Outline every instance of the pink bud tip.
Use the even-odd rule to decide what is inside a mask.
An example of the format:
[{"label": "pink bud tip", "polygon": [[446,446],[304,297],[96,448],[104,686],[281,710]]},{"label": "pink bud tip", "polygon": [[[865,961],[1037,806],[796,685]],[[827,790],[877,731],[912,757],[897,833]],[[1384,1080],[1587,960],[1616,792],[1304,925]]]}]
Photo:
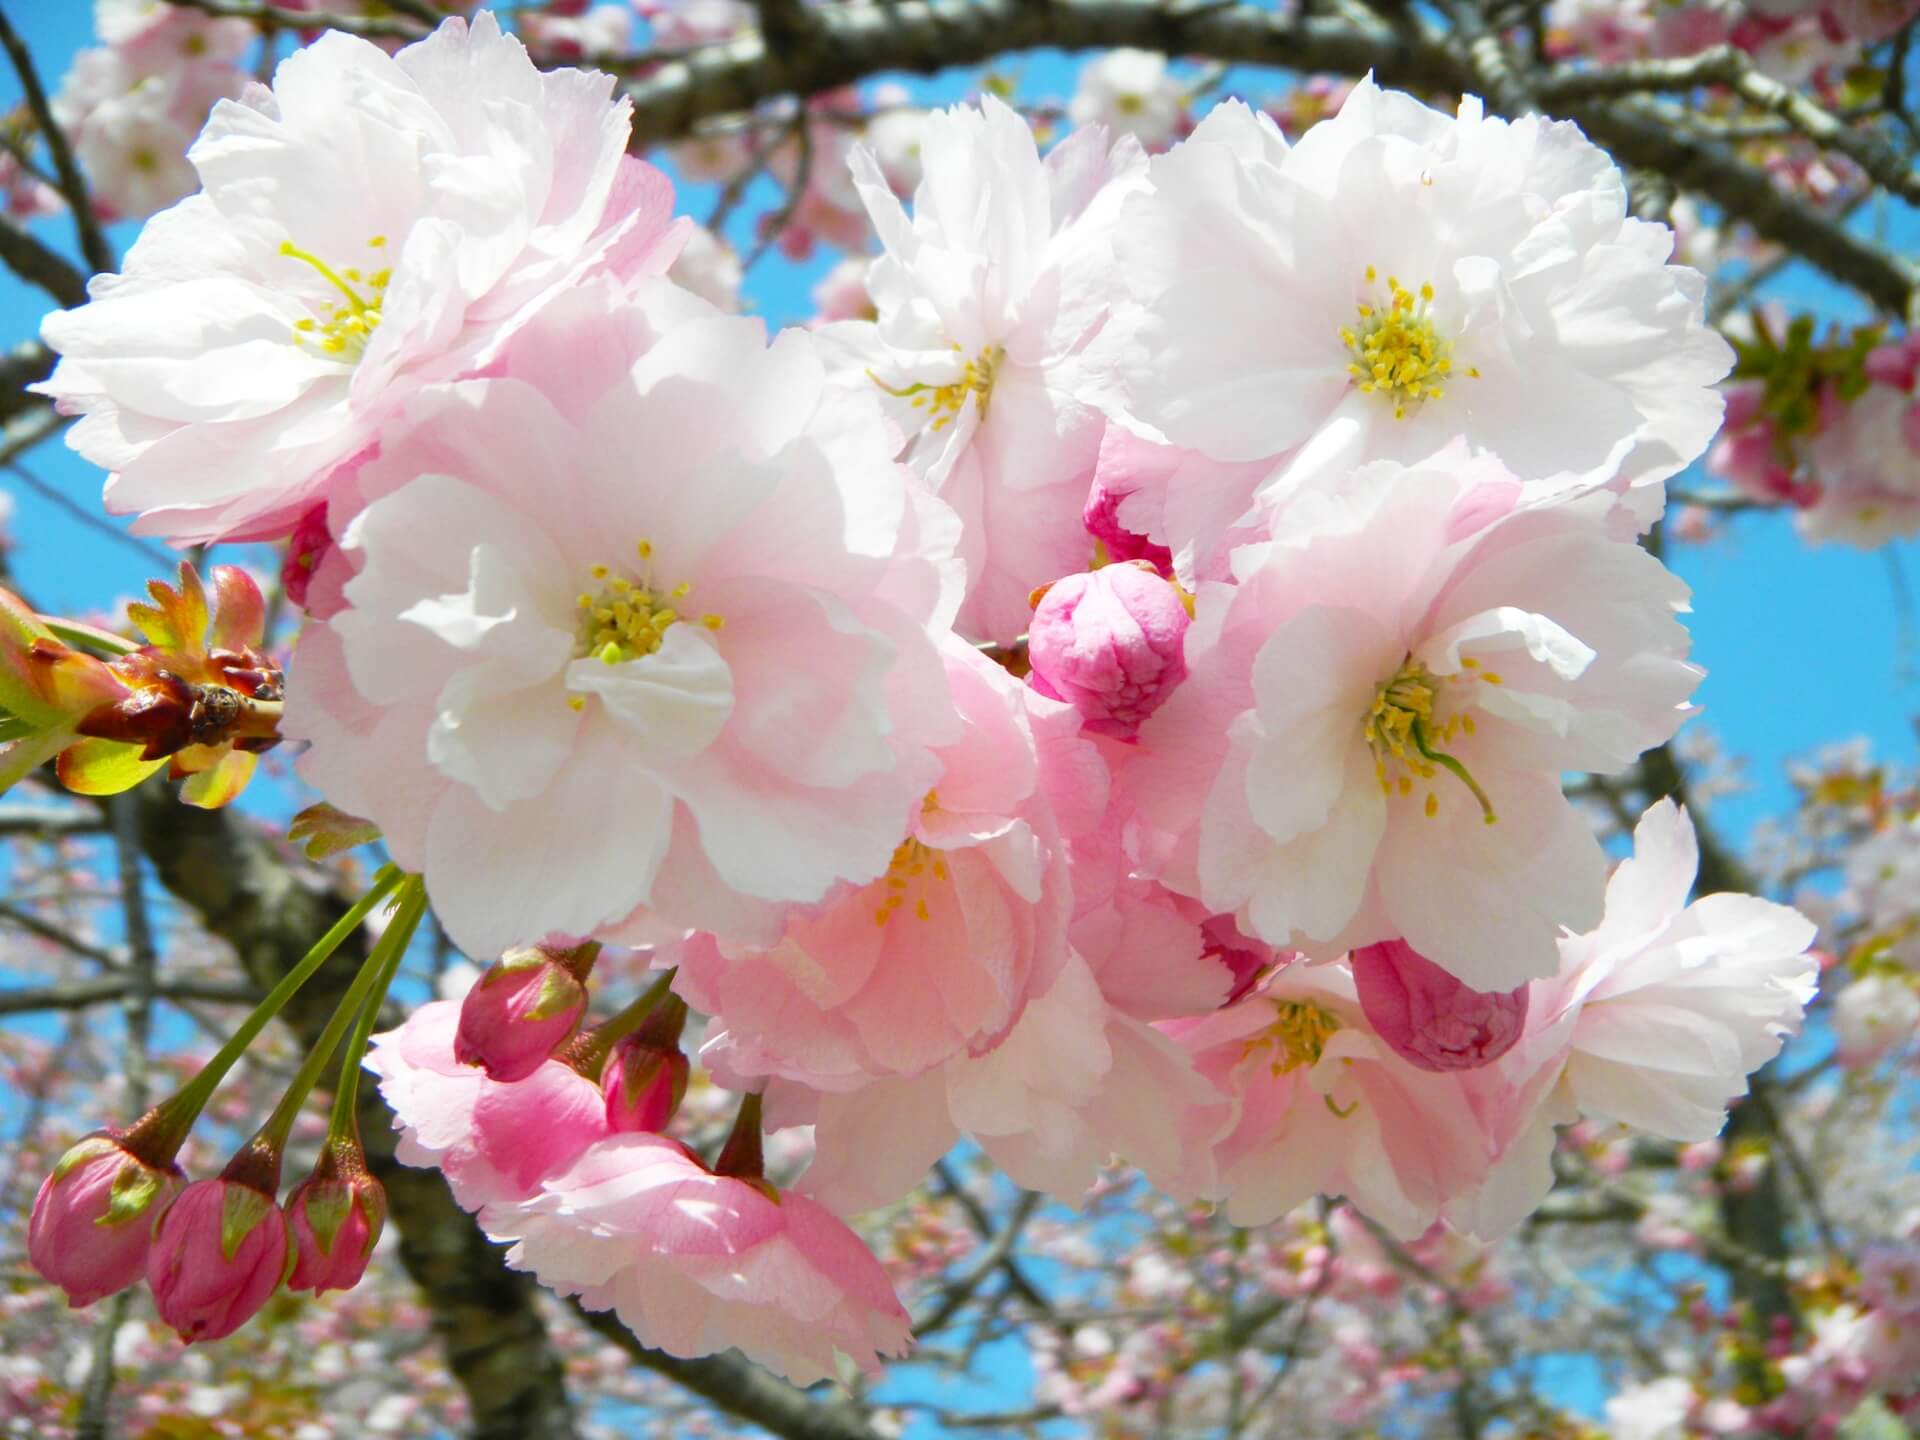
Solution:
[{"label": "pink bud tip", "polygon": [[1048,588],[1037,606],[1029,630],[1029,658],[1034,689],[1076,706],[1092,731],[1129,738],[1186,675],[1182,641],[1191,620],[1181,593],[1143,562],[1133,562],[1066,577]]},{"label": "pink bud tip", "polygon": [[287,1286],[294,1291],[348,1290],[359,1284],[383,1228],[387,1210],[384,1188],[367,1172],[358,1146],[325,1149],[312,1174],[295,1187],[287,1199],[286,1214],[297,1252]]},{"label": "pink bud tip", "polygon": [[186,1183],[177,1166],[158,1170],[127,1152],[112,1133],[104,1132],[86,1137],[68,1150],[39,1189],[29,1224],[27,1252],[38,1274],[65,1291],[72,1306],[84,1306],[134,1284],[144,1273],[154,1218]]},{"label": "pink bud tip", "polygon": [[464,998],[455,1039],[455,1058],[463,1064],[482,1066],[492,1080],[509,1084],[529,1077],[572,1035],[587,1007],[587,993],[567,954],[538,946],[510,951],[484,974]]},{"label": "pink bud tip", "polygon": [[1380,1039],[1410,1064],[1432,1072],[1484,1067],[1511,1049],[1521,1036],[1528,1009],[1528,987],[1493,993],[1475,991],[1398,939],[1354,950],[1351,962],[1361,1007]]},{"label": "pink bud tip", "polygon": [[183,1189],[159,1219],[147,1259],[147,1276],[160,1318],[189,1343],[221,1338],[234,1332],[262,1308],[289,1271],[290,1239],[286,1218],[272,1196],[239,1181],[216,1179],[196,1182]]}]

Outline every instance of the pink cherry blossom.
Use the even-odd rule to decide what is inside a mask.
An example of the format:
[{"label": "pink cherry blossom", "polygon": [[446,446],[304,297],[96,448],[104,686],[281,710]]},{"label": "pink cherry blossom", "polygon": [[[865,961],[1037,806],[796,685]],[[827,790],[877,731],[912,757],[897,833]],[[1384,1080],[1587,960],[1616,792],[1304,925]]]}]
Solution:
[{"label": "pink cherry blossom", "polygon": [[[587,287],[515,340],[504,377],[438,388],[415,401],[405,429],[353,478],[367,505],[338,531],[345,607],[305,633],[290,675],[287,730],[311,742],[300,770],[337,807],[379,823],[398,861],[423,872],[438,916],[469,953],[496,953],[545,934],[656,939],[694,927],[766,945],[778,937],[783,907],[879,878],[938,772],[931,750],[957,726],[927,622],[950,601],[951,516],[891,461],[882,419],[870,398],[830,390],[812,338],[788,330],[769,348],[759,321],[724,317],[662,281],[644,298],[611,313]],[[658,338],[635,359],[636,327]]]},{"label": "pink cherry blossom", "polygon": [[137,529],[182,541],[284,535],[323,493],[334,466],[378,440],[397,409],[424,385],[484,367],[538,304],[598,271],[629,275],[665,267],[678,243],[667,180],[625,152],[629,104],[611,101],[611,77],[535,69],[522,46],[485,13],[470,25],[456,18],[396,55],[333,31],[281,62],[273,87],[218,105],[190,156],[204,189],[149,224],[115,276],[95,277],[91,304],[47,318],[43,335],[63,360],[44,388],[66,412],[86,416],[69,434],[75,449],[109,471],[108,508],[140,514]]},{"label": "pink cherry blossom", "polygon": [[1091,550],[1079,519],[1104,426],[1099,413],[1077,396],[1085,347],[1104,321],[1111,291],[1111,228],[1122,194],[1143,175],[1144,155],[1130,138],[1112,147],[1098,127],[1080,130],[1042,160],[1027,122],[990,95],[976,107],[960,107],[926,116],[920,150],[926,171],[909,220],[872,153],[857,147],[852,158],[854,179],[884,248],[865,276],[879,319],[831,326],[822,331],[840,348],[845,383],[881,396],[910,438],[905,457],[961,515],[969,591],[957,624],[969,638],[1010,641],[1025,631],[1031,589],[1085,567]]},{"label": "pink cherry blossom", "polygon": [[732,1346],[802,1386],[834,1375],[836,1351],[873,1374],[882,1356],[904,1355],[910,1342],[909,1321],[879,1263],[850,1230],[812,1199],[789,1192],[773,1196],[759,1183],[713,1174],[675,1140],[631,1132],[607,1138],[544,1183],[537,1198],[490,1216],[490,1231],[498,1239],[515,1241],[507,1261],[593,1310],[612,1309],[642,1342],[680,1356],[707,1355]]},{"label": "pink cherry blossom", "polygon": [[1413,1067],[1371,1031],[1345,966],[1293,963],[1272,975],[1244,1000],[1212,1016],[1163,1026],[1196,1060],[1199,1071],[1233,1102],[1232,1124],[1216,1145],[1219,1193],[1234,1224],[1260,1225],[1277,1219],[1316,1193],[1344,1195],[1364,1213],[1403,1239],[1420,1235],[1455,1197],[1471,1193],[1484,1180],[1494,1155],[1457,1076]]},{"label": "pink cherry blossom", "polygon": [[610,1133],[601,1088],[562,1061],[547,1060],[527,1079],[504,1085],[457,1061],[453,1051],[461,1006],[454,1002],[436,1001],[417,1008],[400,1028],[374,1037],[366,1061],[395,1116],[395,1128],[402,1132],[396,1155],[405,1164],[440,1168],[459,1204],[475,1212],[494,1202],[516,1202],[536,1192],[541,1179],[575,1161],[594,1142]]},{"label": "pink cherry blossom", "polygon": [[670,994],[658,1002],[637,1031],[618,1042],[606,1062],[602,1080],[609,1129],[614,1132],[664,1132],[684,1099],[690,1073],[690,1063],[678,1041],[688,1013],[685,1002]]},{"label": "pink cherry blossom", "polygon": [[1560,928],[1591,925],[1600,915],[1605,863],[1589,828],[1561,793],[1563,772],[1619,769],[1678,729],[1700,670],[1686,663],[1685,588],[1630,540],[1636,526],[1606,491],[1577,500],[1523,500],[1521,485],[1497,464],[1454,447],[1413,468],[1381,463],[1356,472],[1321,524],[1236,552],[1237,585],[1202,584],[1186,649],[1189,677],[1142,729],[1140,751],[1120,777],[1145,820],[1180,839],[1160,878],[1269,943],[1326,957],[1379,940],[1401,939],[1470,987],[1498,991],[1555,971]]},{"label": "pink cherry blossom", "polygon": [[733,1074],[778,1075],[835,1090],[880,1075],[917,1075],[957,1054],[985,1052],[1007,1034],[1032,996],[1049,988],[1066,957],[1071,894],[1066,843],[1055,794],[1070,789],[1081,814],[1065,816],[1072,826],[1097,813],[1107,778],[1072,709],[1034,694],[968,645],[951,643],[945,653],[951,694],[964,724],[958,743],[935,751],[941,770],[883,876],[815,911],[795,915],[774,947],[746,949],[697,935],[677,955],[680,990],[693,1005],[723,1020],[725,1036],[712,1039]]},{"label": "pink cherry blossom", "polygon": [[1233,101],[1217,106],[1185,141],[1151,163],[1148,184],[1132,193],[1114,234],[1130,303],[1114,317],[1100,357],[1116,380],[1108,402],[1144,431],[1226,462],[1270,461],[1269,474],[1239,499],[1279,505],[1298,489],[1379,457],[1414,461],[1458,435],[1495,453],[1521,480],[1546,483],[1563,474],[1647,484],[1673,474],[1703,450],[1720,422],[1716,383],[1731,366],[1731,350],[1703,318],[1704,278],[1667,262],[1673,239],[1665,228],[1629,217],[1621,171],[1573,125],[1528,115],[1512,121],[1489,117],[1471,96],[1452,117],[1366,80],[1353,87],[1335,119],[1312,127],[1291,150],[1271,122]]}]

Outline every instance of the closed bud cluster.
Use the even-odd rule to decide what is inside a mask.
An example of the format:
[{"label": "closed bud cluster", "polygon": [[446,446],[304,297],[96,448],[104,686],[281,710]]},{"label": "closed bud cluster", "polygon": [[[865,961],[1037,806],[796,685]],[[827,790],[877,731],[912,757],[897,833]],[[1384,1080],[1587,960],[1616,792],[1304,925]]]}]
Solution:
[{"label": "closed bud cluster", "polygon": [[601,1077],[610,1131],[663,1132],[677,1111],[689,1084],[690,1062],[678,1043],[689,1011],[685,1002],[671,993],[662,999],[635,1032],[618,1042]]},{"label": "closed bud cluster", "polygon": [[491,1080],[506,1083],[527,1079],[576,1030],[588,1004],[585,982],[599,951],[597,943],[567,948],[538,945],[509,950],[469,991],[462,1006],[454,1056],[463,1064],[483,1067]]}]

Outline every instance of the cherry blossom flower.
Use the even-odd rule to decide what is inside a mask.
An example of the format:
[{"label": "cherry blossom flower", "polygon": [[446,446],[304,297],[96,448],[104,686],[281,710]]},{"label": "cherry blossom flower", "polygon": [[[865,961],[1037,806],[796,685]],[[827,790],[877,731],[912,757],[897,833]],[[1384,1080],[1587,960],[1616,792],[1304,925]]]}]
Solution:
[{"label": "cherry blossom flower", "polygon": [[539,1197],[489,1216],[493,1237],[514,1242],[507,1261],[592,1310],[612,1309],[642,1342],[686,1358],[734,1347],[801,1386],[834,1376],[836,1351],[869,1373],[878,1373],[881,1357],[904,1354],[910,1342],[909,1320],[879,1263],[850,1229],[808,1196],[787,1192],[771,1197],[765,1183],[713,1174],[675,1140],[629,1132],[599,1142],[569,1167],[544,1181]]},{"label": "cherry blossom flower", "polygon": [[135,1283],[143,1275],[154,1221],[186,1182],[177,1165],[163,1171],[140,1160],[105,1132],[82,1140],[65,1153],[39,1188],[28,1227],[28,1255],[36,1271],[66,1292],[70,1304],[82,1307]]},{"label": "cherry blossom flower", "polygon": [[1600,916],[1605,862],[1589,828],[1561,793],[1563,772],[1618,769],[1677,730],[1700,672],[1685,661],[1685,588],[1631,541],[1608,491],[1576,501],[1524,501],[1522,485],[1495,463],[1453,447],[1412,468],[1383,461],[1358,471],[1316,528],[1235,552],[1239,585],[1202,584],[1186,649],[1189,677],[1142,728],[1140,752],[1122,776],[1144,819],[1179,839],[1162,879],[1266,941],[1328,958],[1352,947],[1398,938],[1475,990],[1498,991],[1556,971],[1560,927],[1592,925]]},{"label": "cherry blossom flower", "polygon": [[74,448],[109,471],[108,508],[138,514],[137,529],[183,542],[284,535],[321,494],[335,466],[378,442],[394,412],[424,385],[482,368],[541,301],[601,269],[627,275],[669,263],[679,233],[669,225],[671,187],[655,170],[625,156],[629,103],[611,101],[611,77],[535,69],[520,44],[485,13],[470,26],[456,18],[394,56],[349,35],[331,31],[279,65],[274,86],[219,105],[189,155],[205,189],[154,220],[126,256],[122,274],[94,278],[90,304],[47,318],[43,337],[64,358],[43,390],[82,421],[69,435]]},{"label": "cherry blossom flower", "polygon": [[1029,631],[1030,682],[1038,692],[1074,704],[1092,732],[1130,737],[1186,675],[1182,643],[1190,622],[1185,596],[1143,561],[1111,565],[1055,581],[1036,607]]},{"label": "cherry blossom flower", "polygon": [[909,220],[870,150],[853,150],[853,176],[885,250],[865,276],[879,320],[829,326],[822,332],[842,348],[845,383],[879,394],[911,436],[906,458],[962,516],[969,590],[957,627],[971,638],[1011,641],[1026,629],[1030,590],[1085,566],[1091,552],[1079,518],[1103,427],[1099,414],[1075,397],[1080,356],[1107,313],[1112,222],[1125,187],[1139,179],[1145,158],[1131,139],[1110,148],[1099,128],[1080,131],[1041,160],[1031,130],[1016,112],[989,95],[977,108],[960,107],[926,116],[920,149],[926,170]]},{"label": "cherry blossom flower", "polygon": [[1294,963],[1277,971],[1240,1002],[1209,1017],[1164,1026],[1195,1059],[1200,1072],[1233,1101],[1232,1124],[1216,1146],[1219,1192],[1235,1225],[1260,1225],[1276,1220],[1317,1193],[1344,1195],[1364,1213],[1403,1239],[1424,1233],[1453,1198],[1472,1192],[1484,1179],[1493,1154],[1459,1077],[1410,1065],[1371,1032],[1346,966]]},{"label": "cherry blossom flower", "polygon": [[1730,1101],[1746,1093],[1748,1076],[1773,1057],[1796,1029],[1815,988],[1817,963],[1807,952],[1816,927],[1796,910],[1747,895],[1722,893],[1687,902],[1698,867],[1698,844],[1690,819],[1671,800],[1658,801],[1634,830],[1634,854],[1617,867],[1607,886],[1604,918],[1597,928],[1562,940],[1560,972],[1533,984],[1526,1035],[1495,1067],[1468,1073],[1481,1111],[1502,1153],[1498,1169],[1473,1209],[1457,1212],[1455,1222],[1484,1237],[1505,1233],[1550,1190],[1553,1126],[1580,1117],[1619,1122],[1675,1141],[1705,1141],[1720,1133]]},{"label": "cherry blossom flower", "polygon": [[871,400],[830,389],[810,336],[789,330],[769,349],[757,320],[689,318],[623,371],[628,319],[613,314],[600,327],[540,334],[541,363],[574,380],[540,387],[510,378],[463,382],[419,397],[405,430],[355,480],[371,501],[346,527],[339,548],[358,569],[342,590],[348,607],[305,633],[289,684],[288,730],[312,742],[301,772],[340,808],[380,824],[399,863],[423,872],[439,918],[469,953],[495,953],[549,933],[610,938],[629,920],[651,940],[697,928],[766,945],[778,938],[783,906],[879,878],[939,771],[930,750],[957,726],[927,624],[943,601],[935,532],[950,522],[936,502],[911,492]]},{"label": "cherry blossom flower", "polygon": [[249,1320],[282,1284],[293,1259],[287,1219],[273,1196],[240,1181],[223,1178],[195,1182],[180,1192],[154,1222],[153,1241],[147,1257],[147,1276],[159,1317],[189,1343],[224,1338]]},{"label": "cherry blossom flower", "polygon": [[1809,474],[1819,488],[1812,504],[1799,513],[1801,532],[1813,541],[1839,541],[1863,548],[1876,548],[1893,538],[1911,536],[1920,530],[1920,429],[1912,418],[1920,401],[1911,393],[1875,383],[1853,403],[1844,406],[1808,448]]},{"label": "cherry blossom flower", "polygon": [[1335,119],[1312,128],[1291,151],[1271,122],[1233,101],[1217,106],[1186,141],[1150,164],[1150,183],[1130,194],[1115,233],[1119,270],[1132,300],[1110,327],[1101,362],[1115,369],[1120,410],[1139,429],[1224,462],[1270,461],[1268,477],[1244,499],[1280,504],[1300,486],[1379,457],[1414,461],[1458,435],[1495,453],[1523,481],[1546,482],[1565,475],[1647,484],[1674,473],[1702,451],[1718,426],[1722,403],[1713,386],[1731,367],[1731,350],[1703,320],[1703,277],[1666,262],[1673,240],[1666,228],[1628,217],[1621,172],[1569,122],[1490,119],[1470,96],[1453,118],[1367,81],[1355,87]]},{"label": "cherry blossom flower", "polygon": [[545,1061],[530,1077],[510,1084],[496,1081],[455,1059],[454,1044],[461,1007],[454,1001],[434,1001],[416,1008],[400,1028],[374,1037],[364,1064],[376,1076],[401,1136],[396,1152],[401,1163],[440,1169],[457,1201],[469,1211],[528,1199],[546,1176],[567,1166],[611,1131],[601,1087],[558,1059]]},{"label": "cherry blossom flower", "polygon": [[939,776],[881,876],[819,909],[795,915],[773,948],[737,948],[700,934],[673,952],[679,990],[694,1006],[723,1020],[725,1033],[709,1038],[709,1058],[722,1053],[731,1072],[782,1077],[837,1090],[883,1075],[917,1075],[957,1054],[985,1052],[1006,1036],[1032,996],[1049,988],[1065,960],[1072,894],[1066,842],[1054,794],[1072,786],[1067,822],[1081,824],[1098,813],[1107,775],[1069,707],[1034,694],[968,645],[949,643],[946,674],[965,729],[955,744],[937,750]]},{"label": "cherry blossom flower", "polygon": [[1169,72],[1164,54],[1121,47],[1107,52],[1085,64],[1067,113],[1075,125],[1103,125],[1113,135],[1130,135],[1150,150],[1162,148],[1176,137],[1188,101],[1181,80]]}]

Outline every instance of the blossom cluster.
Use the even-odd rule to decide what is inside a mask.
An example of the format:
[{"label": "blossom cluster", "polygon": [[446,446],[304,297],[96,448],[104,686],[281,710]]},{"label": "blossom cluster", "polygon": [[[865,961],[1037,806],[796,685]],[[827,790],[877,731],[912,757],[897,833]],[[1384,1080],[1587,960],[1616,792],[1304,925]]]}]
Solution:
[{"label": "blossom cluster", "polygon": [[[1216,1201],[1236,1224],[1270,1225],[1316,1194],[1340,1195],[1392,1236],[1507,1234],[1547,1195],[1555,1127],[1585,1116],[1706,1141],[1813,995],[1810,922],[1742,894],[1693,900],[1695,831],[1670,800],[1649,809],[1614,875],[1561,777],[1620,772],[1677,732],[1701,673],[1687,658],[1686,588],[1637,542],[1719,425],[1730,356],[1665,228],[1630,216],[1621,172],[1571,124],[1441,112],[1366,80],[1293,144],[1268,115],[1225,101],[1176,143],[1086,123],[1043,154],[1027,121],[993,97],[919,118],[911,185],[863,143],[811,157],[836,194],[806,225],[871,224],[882,248],[860,278],[872,311],[772,337],[672,278],[688,233],[664,176],[626,153],[629,108],[606,75],[542,70],[485,14],[393,53],[329,32],[212,116],[189,154],[203,189],[149,223],[119,273],[44,327],[74,448],[110,472],[106,504],[175,543],[288,540],[287,592],[306,612],[277,728],[334,814],[374,829],[459,947],[497,962],[461,1001],[424,1005],[370,1052],[410,1163],[435,1165],[515,1264],[676,1355],[737,1347],[804,1384],[906,1349],[909,1317],[844,1217],[900,1199],[964,1135],[1021,1184],[1076,1203],[1117,1154],[1177,1201]],[[127,1280],[73,1260],[87,1226],[114,1228],[145,1264],[191,1338],[232,1330],[299,1264],[315,1289],[354,1278],[257,1156],[164,1201],[174,1176],[108,1136],[55,1172],[36,1211],[36,1262],[85,1300]],[[745,1100],[717,1154],[666,1133],[688,1088],[687,1011],[709,1016],[699,1064]],[[589,1026],[591,973],[604,946],[638,952],[658,981],[619,1015]],[[770,1179],[762,1131],[811,1130],[804,1173]],[[328,1202],[360,1265],[378,1222]]]}]

